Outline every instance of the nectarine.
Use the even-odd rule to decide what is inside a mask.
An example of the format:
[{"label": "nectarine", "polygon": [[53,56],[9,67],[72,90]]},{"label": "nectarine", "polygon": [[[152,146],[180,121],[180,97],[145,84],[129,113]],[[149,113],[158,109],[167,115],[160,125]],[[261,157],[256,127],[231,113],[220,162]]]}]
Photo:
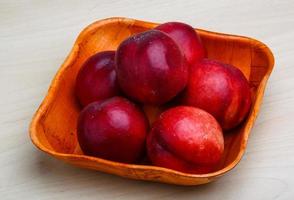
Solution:
[{"label": "nectarine", "polygon": [[169,168],[188,173],[206,173],[211,171],[220,160],[222,156],[224,148],[224,141],[221,128],[214,117],[205,111],[197,108],[185,106],[179,106],[170,109],[162,113],[159,118],[155,122],[147,138],[147,145],[148,155],[153,164],[163,167]]},{"label": "nectarine", "polygon": [[126,99],[121,97],[114,97],[103,101],[94,102],[85,107],[80,114],[78,120],[78,141],[83,152],[88,155],[99,157],[110,160],[128,163],[137,162],[145,148],[145,140],[148,124],[146,117],[135,105]]},{"label": "nectarine", "polygon": [[200,38],[196,31],[189,25],[184,23],[178,22],[167,22],[156,27],[155,29],[162,31],[166,33],[178,44],[186,59],[189,65],[190,65],[199,61],[203,58],[205,57],[206,53],[204,46],[203,46]]},{"label": "nectarine", "polygon": [[251,101],[250,87],[246,78],[240,70],[234,66],[213,60],[205,59],[191,66],[190,71],[188,84],[184,93],[183,103],[190,106],[194,106],[205,110],[214,116],[219,122],[223,129],[227,130],[236,127],[246,116],[250,109]]},{"label": "nectarine", "polygon": [[105,52],[100,52],[90,57],[82,66],[78,74],[76,79],[76,83],[75,92],[78,98],[80,103],[84,106],[92,102],[102,100],[118,95],[119,91],[116,81],[116,74],[114,70],[114,63],[115,51],[103,51]]},{"label": "nectarine", "polygon": [[116,71],[119,85],[124,93],[130,98],[145,104],[152,104],[157,105],[162,104],[170,100],[174,97],[186,86],[188,75],[188,66],[184,63],[185,59],[178,46],[167,34],[157,30],[151,30],[129,37],[118,46],[116,57]]}]

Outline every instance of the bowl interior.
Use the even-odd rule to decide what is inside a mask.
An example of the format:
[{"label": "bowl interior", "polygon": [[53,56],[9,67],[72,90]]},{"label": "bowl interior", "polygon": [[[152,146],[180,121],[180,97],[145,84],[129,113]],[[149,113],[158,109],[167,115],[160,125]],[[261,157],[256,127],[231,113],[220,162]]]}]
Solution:
[{"label": "bowl interior", "polygon": [[[75,78],[83,62],[90,56],[97,52],[105,50],[115,50],[122,40],[133,34],[144,31],[156,26],[156,24],[126,19],[118,19],[114,20],[109,20],[103,23],[97,22],[91,25],[82,32],[78,38],[72,51],[53,81],[47,97],[46,106],[41,106],[42,111],[35,128],[38,134],[34,136],[41,142],[43,147],[53,152],[65,154],[82,154],[77,141],[76,126],[77,118],[80,111],[79,105],[75,97],[74,90]],[[260,102],[256,101],[257,94],[263,91],[261,84],[269,74],[272,68],[272,58],[268,51],[267,47],[258,41],[248,38],[210,32],[198,30],[209,57],[220,60],[224,62],[232,64],[241,69],[251,84],[253,104],[249,118],[240,126],[232,131],[225,134],[225,154],[222,161],[216,170],[222,169],[226,167],[236,160],[240,153],[245,147],[248,138],[248,134],[245,130],[250,118],[257,112],[256,108]]]}]

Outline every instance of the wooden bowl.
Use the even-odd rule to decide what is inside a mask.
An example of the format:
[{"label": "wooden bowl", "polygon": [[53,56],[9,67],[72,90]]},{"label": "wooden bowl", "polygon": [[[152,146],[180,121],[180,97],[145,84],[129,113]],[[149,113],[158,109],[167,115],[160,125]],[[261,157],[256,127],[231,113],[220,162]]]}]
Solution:
[{"label": "wooden bowl", "polygon": [[78,144],[76,130],[76,125],[77,119],[80,109],[74,94],[74,87],[76,75],[82,64],[87,58],[97,52],[105,50],[115,50],[122,40],[136,33],[151,29],[159,24],[124,18],[111,18],[98,21],[90,25],[81,32],[70,53],[60,68],[52,82],[47,95],[40,106],[33,118],[30,127],[30,136],[33,143],[41,150],[55,157],[71,164],[133,179],[154,181],[182,185],[195,185],[207,183],[221,176],[236,166],[244,153],[250,131],[257,116],[261,103],[266,83],[273,68],[274,60],[272,53],[267,46],[260,42],[250,38],[232,35],[211,32],[203,30],[197,30],[200,35],[208,53],[208,57],[220,60],[237,66],[245,75],[250,82],[252,92],[253,104],[250,113],[245,122],[231,133],[225,133],[225,152],[222,161],[218,167],[218,170],[207,174],[188,174],[165,168],[148,165],[127,164],[110,161],[94,157],[83,155]]}]

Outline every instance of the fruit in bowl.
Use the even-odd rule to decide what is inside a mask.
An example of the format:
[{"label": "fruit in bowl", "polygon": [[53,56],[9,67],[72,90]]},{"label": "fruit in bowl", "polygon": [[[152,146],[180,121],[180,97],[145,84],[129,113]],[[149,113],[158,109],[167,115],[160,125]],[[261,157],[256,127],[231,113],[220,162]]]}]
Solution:
[{"label": "fruit in bowl", "polygon": [[77,76],[75,90],[76,95],[81,105],[85,106],[92,102],[106,99],[115,96],[119,94],[119,89],[116,82],[116,74],[114,69],[115,63],[114,59],[115,57],[115,51],[106,51],[100,52],[95,54],[89,58],[87,60],[83,65],[80,70]]},{"label": "fruit in bowl", "polygon": [[207,173],[212,171],[221,159],[224,149],[224,141],[221,128],[213,116],[203,110],[197,108],[185,106],[178,106],[163,112],[154,124],[148,136],[147,142],[148,156],[155,165],[169,168],[188,173]]},{"label": "fruit in bowl", "polygon": [[159,105],[163,104],[170,100],[183,90],[186,85],[188,78],[188,67],[185,61],[183,54],[178,46],[173,39],[163,32],[156,30],[150,30],[130,37],[123,41],[118,47],[116,57],[116,71],[119,85],[124,93],[130,98],[141,103]]},{"label": "fruit in bowl", "polygon": [[183,100],[183,104],[198,107],[205,110],[214,116],[218,121],[224,130],[228,130],[234,128],[244,120],[248,113],[251,106],[251,95],[249,83],[246,78],[240,70],[234,66],[210,59],[203,59],[203,60],[195,64],[190,67],[189,81],[185,90]]},{"label": "fruit in bowl", "polygon": [[107,100],[94,102],[85,107],[80,113],[78,121],[78,138],[80,146],[84,153],[88,155],[99,157],[110,160],[128,163],[133,163],[138,161],[144,150],[145,144],[145,139],[147,132],[148,124],[144,114],[132,103],[126,99],[121,97],[114,97]]},{"label": "fruit in bowl", "polygon": [[[204,174],[198,174],[184,173],[162,167],[156,167],[149,163],[144,163],[144,165],[134,164],[124,164],[84,155],[79,149],[76,131],[76,123],[80,110],[73,92],[74,90],[74,81],[78,72],[86,58],[100,51],[111,50],[115,50],[123,40],[132,35],[155,28],[160,24],[125,18],[110,18],[97,21],[83,30],[75,42],[74,47],[51,83],[48,93],[33,118],[30,127],[30,136],[33,143],[36,147],[52,156],[68,163],[82,167],[133,179],[169,183],[180,185],[196,185],[208,183],[223,175],[236,166],[244,154],[252,127],[259,111],[267,81],[270,75],[274,65],[274,58],[269,48],[261,42],[251,38],[202,30],[196,30],[200,37],[207,52],[208,58],[212,58],[229,63],[233,64],[244,72],[250,83],[252,95],[252,112],[249,113],[248,120],[244,121],[230,134],[225,134],[225,152],[221,161],[212,173]],[[157,115],[152,115],[156,118]]]},{"label": "fruit in bowl", "polygon": [[[224,141],[222,129],[227,130],[235,127],[242,121],[248,112],[251,104],[249,84],[241,71],[233,66],[217,61],[204,58],[205,52],[200,39],[192,27],[186,24],[175,22],[170,22],[157,26],[155,29],[136,34],[124,40],[118,47],[116,52],[102,52],[90,57],[83,66],[76,80],[77,95],[81,100],[85,99],[95,101],[84,108],[79,117],[78,126],[78,137],[81,148],[85,154],[121,162],[132,163],[137,162],[142,154],[149,125],[151,128],[147,142],[148,157],[154,165],[165,167],[188,173],[207,173],[213,171],[221,159],[224,151]],[[155,106],[168,107],[174,106],[165,111],[159,116],[151,116],[146,109],[143,114],[130,100],[140,103],[145,109],[148,104]],[[117,93],[119,87],[129,100],[121,97],[107,98]],[[175,106],[177,103],[169,102],[176,98],[181,99],[180,104],[189,106]],[[149,118],[149,124],[147,119],[146,114]]]},{"label": "fruit in bowl", "polygon": [[178,22],[168,22],[155,27],[155,29],[156,29],[164,32],[170,36],[178,45],[183,53],[189,65],[193,65],[192,64],[197,62],[204,58],[206,54],[206,51],[197,32],[189,25],[184,23]]}]

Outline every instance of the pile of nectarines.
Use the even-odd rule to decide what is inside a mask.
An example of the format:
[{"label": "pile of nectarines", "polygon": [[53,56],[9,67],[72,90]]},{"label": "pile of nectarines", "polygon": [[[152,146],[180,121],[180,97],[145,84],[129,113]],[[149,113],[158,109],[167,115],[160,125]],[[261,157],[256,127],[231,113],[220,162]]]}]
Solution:
[{"label": "pile of nectarines", "polygon": [[[76,79],[75,93],[83,109],[79,115],[77,129],[79,143],[84,154],[114,161],[126,163],[136,163],[140,161],[146,152],[151,163],[155,165],[189,173],[207,173],[213,171],[222,158],[224,150],[224,141],[223,132],[236,127],[244,120],[249,111],[251,104],[251,97],[249,84],[246,78],[239,69],[231,65],[207,58],[205,49],[197,32],[189,25],[177,22],[170,22],[158,26],[153,29],[132,36],[124,40],[115,51],[109,51],[99,52],[88,59],[81,67]],[[165,109],[154,122],[149,121],[146,112],[142,108],[147,105],[164,108]]]}]

